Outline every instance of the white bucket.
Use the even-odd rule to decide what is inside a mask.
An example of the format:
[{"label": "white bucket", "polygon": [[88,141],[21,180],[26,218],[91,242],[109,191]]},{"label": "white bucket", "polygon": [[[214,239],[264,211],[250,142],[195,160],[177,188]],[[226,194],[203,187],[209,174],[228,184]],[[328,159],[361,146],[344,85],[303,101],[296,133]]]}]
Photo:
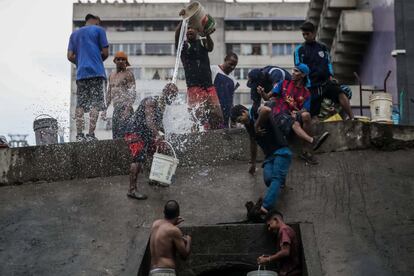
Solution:
[{"label": "white bucket", "polygon": [[373,122],[377,122],[392,123],[392,108],[393,110],[392,96],[391,94],[382,92],[378,92],[380,93],[375,93],[371,95],[370,95],[369,99],[371,116],[371,121]]},{"label": "white bucket", "polygon": [[163,141],[171,148],[174,155],[174,157],[158,153],[158,146],[156,152],[153,157],[149,179],[170,185],[172,183],[172,179],[175,174],[176,169],[179,162],[180,161],[176,158],[176,154],[172,146],[168,141]]},{"label": "white bucket", "polygon": [[266,270],[265,266],[263,271],[262,269],[261,271],[261,265],[260,267],[259,265],[258,270],[252,271],[247,273],[247,276],[278,276],[278,274],[276,272],[268,270]]}]

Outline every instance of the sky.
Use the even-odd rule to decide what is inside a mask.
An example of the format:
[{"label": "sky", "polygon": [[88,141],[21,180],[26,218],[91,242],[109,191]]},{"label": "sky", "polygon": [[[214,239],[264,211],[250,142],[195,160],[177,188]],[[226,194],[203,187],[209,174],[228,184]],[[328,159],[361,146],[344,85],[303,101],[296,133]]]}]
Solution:
[{"label": "sky", "polygon": [[71,33],[72,23],[72,0],[38,0],[34,1],[26,0],[0,0],[0,35],[2,42],[0,54],[0,135],[6,135],[10,133],[29,134],[28,140],[30,145],[34,144],[33,122],[36,116],[45,113],[57,118],[61,125],[67,126],[69,121],[70,85],[70,64],[66,58],[66,54],[68,39]]},{"label": "sky", "polygon": [[[66,60],[67,43],[72,30],[72,5],[75,0],[0,0],[0,35],[2,42],[0,54],[0,135],[4,135],[9,139],[8,134],[29,134],[28,141],[30,145],[35,145],[33,122],[38,115],[47,114],[57,119],[60,125],[67,128],[69,124],[70,90],[70,63]],[[155,2],[158,0],[151,0],[145,2]],[[298,0],[288,0],[294,2]],[[107,2],[115,2],[111,0]]]}]

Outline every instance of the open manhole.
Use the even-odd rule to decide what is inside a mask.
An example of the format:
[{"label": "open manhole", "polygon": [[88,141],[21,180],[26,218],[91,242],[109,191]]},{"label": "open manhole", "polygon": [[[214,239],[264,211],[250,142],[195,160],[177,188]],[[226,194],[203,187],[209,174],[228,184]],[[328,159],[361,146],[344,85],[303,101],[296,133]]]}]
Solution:
[{"label": "open manhole", "polygon": [[[177,276],[245,276],[250,271],[257,269],[256,258],[263,254],[268,255],[273,254],[279,249],[276,235],[268,232],[264,224],[230,224],[228,225],[182,227],[183,234],[188,234],[192,236],[192,249],[190,257],[186,261],[182,261],[177,257]],[[149,247],[147,249],[139,269],[138,276],[145,276],[149,275],[150,265],[150,258]],[[309,276],[305,260],[302,245],[300,252],[301,252],[303,276]],[[289,224],[295,231],[301,242],[301,230],[299,224]],[[277,264],[273,264],[266,269],[278,271]]]}]

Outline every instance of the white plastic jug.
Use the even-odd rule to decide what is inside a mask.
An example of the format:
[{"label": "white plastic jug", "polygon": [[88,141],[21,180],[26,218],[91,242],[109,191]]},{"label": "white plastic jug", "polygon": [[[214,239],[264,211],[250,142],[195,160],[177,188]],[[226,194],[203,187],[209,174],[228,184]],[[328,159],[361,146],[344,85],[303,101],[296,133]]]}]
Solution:
[{"label": "white plastic jug", "polygon": [[379,93],[375,93],[371,95],[370,95],[369,99],[371,116],[371,121],[374,122],[392,123],[392,112],[393,106],[392,99],[392,95],[388,93],[380,92]]},{"label": "white plastic jug", "polygon": [[175,156],[170,156],[158,153],[158,146],[155,154],[154,154],[152,163],[150,173],[149,179],[170,185],[172,183],[172,179],[175,174],[176,169],[179,162],[176,156],[174,149],[170,143],[166,141],[164,141],[171,149],[174,155]]}]

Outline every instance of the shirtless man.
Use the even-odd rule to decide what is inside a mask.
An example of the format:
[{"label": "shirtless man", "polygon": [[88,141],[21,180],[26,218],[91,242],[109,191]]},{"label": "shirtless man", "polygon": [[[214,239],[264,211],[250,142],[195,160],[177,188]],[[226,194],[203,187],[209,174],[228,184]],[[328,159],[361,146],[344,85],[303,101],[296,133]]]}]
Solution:
[{"label": "shirtless man", "polygon": [[180,212],[178,203],[174,200],[168,200],[164,207],[164,219],[160,219],[155,221],[152,226],[150,241],[151,263],[151,267],[150,276],[176,276],[175,270],[176,266],[175,258],[177,251],[183,260],[188,257],[190,253],[191,241],[191,237],[188,235],[183,235],[181,230],[176,226],[184,220],[179,216]]},{"label": "shirtless man", "polygon": [[[113,102],[114,109],[112,119],[112,133],[113,139],[123,138],[125,134],[127,124],[134,111],[132,106],[136,99],[136,93],[135,89],[136,87],[134,75],[131,71],[126,68],[130,66],[127,55],[121,51],[115,54],[114,61],[116,65],[116,71],[111,73],[109,77],[109,84],[106,99],[106,106]],[[106,119],[106,111],[102,113],[102,118]]]}]

